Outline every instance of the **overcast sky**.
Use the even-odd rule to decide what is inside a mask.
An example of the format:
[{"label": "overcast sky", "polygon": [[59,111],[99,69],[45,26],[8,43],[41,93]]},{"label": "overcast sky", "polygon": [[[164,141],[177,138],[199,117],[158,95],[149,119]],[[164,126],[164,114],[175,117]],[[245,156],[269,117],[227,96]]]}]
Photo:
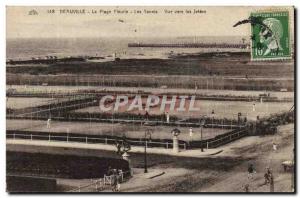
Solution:
[{"label": "overcast sky", "polygon": [[[7,7],[6,11],[7,21],[7,38],[32,38],[83,37],[167,37],[190,36],[245,36],[249,35],[250,29],[250,25],[242,25],[235,28],[231,27],[238,21],[248,18],[250,13],[254,11],[267,8],[251,7],[117,7],[26,7]],[[157,10],[159,14],[135,14],[131,13],[127,14],[100,14],[99,9],[112,11],[115,9],[132,11],[137,10]],[[165,14],[164,9],[173,10],[192,10],[197,9],[207,12],[200,14]],[[82,14],[59,14],[59,9],[83,9],[91,13]],[[39,15],[28,15],[29,11],[35,9]],[[56,14],[48,14],[46,9],[55,9]],[[92,9],[99,12],[96,14],[91,14]]]}]

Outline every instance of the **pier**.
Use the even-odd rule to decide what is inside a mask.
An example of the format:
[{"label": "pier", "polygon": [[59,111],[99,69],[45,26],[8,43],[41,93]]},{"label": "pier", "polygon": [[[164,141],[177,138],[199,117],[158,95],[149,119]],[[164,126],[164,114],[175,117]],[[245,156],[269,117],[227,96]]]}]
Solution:
[{"label": "pier", "polygon": [[243,43],[238,44],[220,43],[128,43],[128,47],[147,47],[166,48],[232,48],[247,49],[251,46],[248,44],[241,44]]}]

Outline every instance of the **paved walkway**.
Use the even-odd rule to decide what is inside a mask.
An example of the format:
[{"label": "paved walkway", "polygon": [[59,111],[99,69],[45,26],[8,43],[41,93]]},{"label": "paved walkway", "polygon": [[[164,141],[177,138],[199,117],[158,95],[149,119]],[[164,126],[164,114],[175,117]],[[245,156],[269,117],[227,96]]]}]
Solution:
[{"label": "paved walkway", "polygon": [[[28,145],[34,146],[51,147],[55,147],[72,148],[100,150],[109,151],[116,151],[116,147],[114,145],[98,144],[91,144],[72,142],[67,143],[67,142],[54,141],[36,140],[11,139],[7,139],[6,144]],[[203,151],[202,153],[200,149],[186,150],[180,150],[179,153],[174,153],[172,149],[160,148],[147,148],[147,153],[165,155],[173,156],[194,157],[200,157],[198,158],[212,156],[214,155],[222,152],[222,149],[204,149],[204,153]],[[144,147],[134,146],[132,146],[130,151],[128,152],[131,153],[144,153]]]}]

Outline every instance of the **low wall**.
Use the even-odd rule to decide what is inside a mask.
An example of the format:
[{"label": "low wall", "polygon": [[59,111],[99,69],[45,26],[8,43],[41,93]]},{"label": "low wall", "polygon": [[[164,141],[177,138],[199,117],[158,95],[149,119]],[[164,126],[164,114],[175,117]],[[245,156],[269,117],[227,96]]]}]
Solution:
[{"label": "low wall", "polygon": [[102,178],[107,172],[109,168],[122,170],[124,172],[129,172],[129,166],[128,162],[122,159],[110,158],[88,157],[84,156],[66,155],[59,155],[39,153],[35,153],[15,152],[7,151],[7,164],[7,174],[16,175],[25,175],[58,178],[56,177],[63,178],[81,179],[88,178]]},{"label": "low wall", "polygon": [[57,183],[56,184],[56,179],[46,178],[29,177],[25,176],[6,176],[6,182],[7,188],[6,190],[11,193],[15,193],[30,192],[32,193],[37,192],[55,192]]}]

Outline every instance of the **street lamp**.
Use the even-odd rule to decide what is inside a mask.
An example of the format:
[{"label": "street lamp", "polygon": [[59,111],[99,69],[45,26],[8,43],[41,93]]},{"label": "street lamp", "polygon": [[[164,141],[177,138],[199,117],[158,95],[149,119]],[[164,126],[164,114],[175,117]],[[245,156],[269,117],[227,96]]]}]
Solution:
[{"label": "street lamp", "polygon": [[69,128],[67,128],[67,142],[69,142]]},{"label": "street lamp", "polygon": [[214,108],[211,113],[212,115],[212,128],[214,128],[214,113],[215,115]]},{"label": "street lamp", "polygon": [[203,141],[202,143],[203,137],[203,130],[202,132],[203,127],[205,124],[205,118],[202,118],[200,122],[201,130],[201,152],[204,152],[203,145]]},{"label": "street lamp", "polygon": [[145,138],[144,136],[145,141],[144,154],[144,173],[148,173],[147,164],[147,138],[148,136],[151,140],[151,136],[153,132],[153,130],[151,129],[146,129],[145,134]]}]

